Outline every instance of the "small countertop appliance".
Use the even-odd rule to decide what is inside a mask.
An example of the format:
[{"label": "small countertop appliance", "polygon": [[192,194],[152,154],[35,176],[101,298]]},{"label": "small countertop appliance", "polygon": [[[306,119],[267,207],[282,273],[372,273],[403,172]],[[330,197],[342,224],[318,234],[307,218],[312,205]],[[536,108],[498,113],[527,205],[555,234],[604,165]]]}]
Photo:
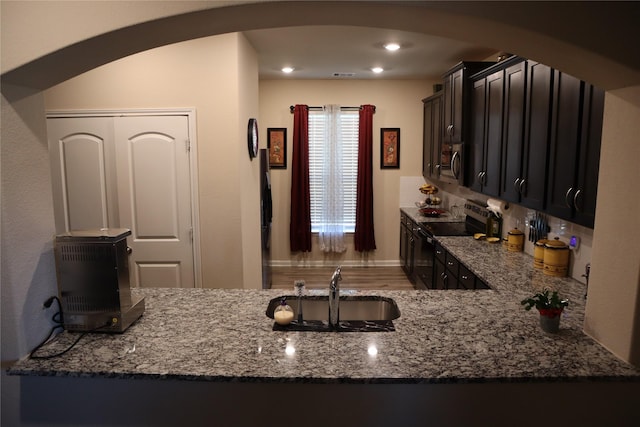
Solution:
[{"label": "small countertop appliance", "polygon": [[55,255],[58,289],[62,306],[62,316],[64,328],[71,331],[123,332],[143,314],[145,307],[144,298],[133,298],[130,289],[128,254],[130,250],[127,245],[126,237],[131,234],[131,230],[120,228],[71,231],[55,237]]}]

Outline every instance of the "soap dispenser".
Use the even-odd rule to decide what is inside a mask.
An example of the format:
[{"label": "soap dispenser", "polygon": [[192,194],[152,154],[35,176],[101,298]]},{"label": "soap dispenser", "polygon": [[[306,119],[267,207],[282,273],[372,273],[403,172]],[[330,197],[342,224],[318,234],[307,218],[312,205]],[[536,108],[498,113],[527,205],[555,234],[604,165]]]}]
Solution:
[{"label": "soap dispenser", "polygon": [[294,318],[294,313],[292,308],[287,304],[286,300],[287,299],[283,297],[281,301],[279,306],[274,310],[274,319],[276,323],[280,325],[285,326],[291,323]]}]

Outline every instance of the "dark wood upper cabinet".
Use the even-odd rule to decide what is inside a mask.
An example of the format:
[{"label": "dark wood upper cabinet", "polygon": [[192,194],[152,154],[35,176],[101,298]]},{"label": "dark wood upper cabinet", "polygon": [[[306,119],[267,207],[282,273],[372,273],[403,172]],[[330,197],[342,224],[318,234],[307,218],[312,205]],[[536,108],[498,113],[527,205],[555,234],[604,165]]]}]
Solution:
[{"label": "dark wood upper cabinet", "polygon": [[554,82],[549,161],[548,190],[546,210],[552,215],[572,221],[593,228],[595,212],[603,111],[604,107],[604,92],[574,77],[554,70]]},{"label": "dark wood upper cabinet", "polygon": [[445,99],[444,122],[445,127],[444,132],[443,141],[448,144],[459,143],[463,141],[463,103],[465,99],[464,94],[464,65],[449,73],[444,79],[444,95]]},{"label": "dark wood upper cabinet", "polygon": [[469,99],[470,95],[470,88],[469,77],[474,74],[493,65],[495,62],[461,62],[455,66],[443,75],[444,90],[443,101],[443,144],[456,144],[466,142],[468,134],[467,124],[470,107]]},{"label": "dark wood upper cabinet", "polygon": [[467,145],[467,185],[470,189],[584,225],[593,227],[594,222],[604,99],[604,92],[585,82],[539,63],[521,58],[513,57],[471,76],[470,111],[470,135]]},{"label": "dark wood upper cabinet", "polygon": [[424,179],[439,179],[439,172],[440,147],[442,136],[442,103],[443,91],[423,100],[423,168],[422,168]]},{"label": "dark wood upper cabinet", "polygon": [[546,179],[548,167],[549,137],[551,110],[552,82],[552,69],[546,65],[531,61],[527,61],[526,67],[527,83],[525,110],[525,129],[523,145],[523,161],[521,179],[517,184],[520,195],[520,204],[538,210],[544,209],[547,184]]},{"label": "dark wood upper cabinet", "polygon": [[522,179],[524,122],[526,70],[526,62],[522,61],[504,69],[505,90],[504,95],[504,111],[502,157],[502,168],[503,172],[500,179],[500,194],[505,200],[517,202],[520,198],[520,183]]},{"label": "dark wood upper cabinet", "polygon": [[470,188],[492,196],[499,196],[501,171],[502,141],[504,90],[504,70],[499,70],[488,74],[482,73],[473,77],[472,82],[472,110],[467,155],[469,160],[468,175],[467,181]]}]

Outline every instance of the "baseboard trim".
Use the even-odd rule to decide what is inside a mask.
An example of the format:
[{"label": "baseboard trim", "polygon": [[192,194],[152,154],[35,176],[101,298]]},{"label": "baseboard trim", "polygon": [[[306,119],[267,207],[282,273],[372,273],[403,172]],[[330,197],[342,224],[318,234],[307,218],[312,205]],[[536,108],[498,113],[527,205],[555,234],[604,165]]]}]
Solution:
[{"label": "baseboard trim", "polygon": [[308,268],[317,267],[334,267],[338,266],[349,267],[360,267],[364,268],[371,267],[400,267],[401,265],[400,260],[346,260],[342,261],[336,260],[272,260],[268,263],[272,267],[294,267],[299,268],[310,267]]}]

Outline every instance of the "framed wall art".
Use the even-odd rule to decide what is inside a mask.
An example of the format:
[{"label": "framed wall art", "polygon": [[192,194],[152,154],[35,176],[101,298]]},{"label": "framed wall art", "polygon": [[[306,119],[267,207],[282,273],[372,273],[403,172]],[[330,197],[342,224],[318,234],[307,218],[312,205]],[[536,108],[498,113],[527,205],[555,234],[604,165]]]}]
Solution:
[{"label": "framed wall art", "polygon": [[400,128],[381,128],[380,133],[380,146],[381,150],[380,157],[380,168],[383,169],[387,168],[396,169],[400,168]]},{"label": "framed wall art", "polygon": [[267,145],[269,156],[269,161],[270,169],[287,169],[287,128],[267,128]]}]

